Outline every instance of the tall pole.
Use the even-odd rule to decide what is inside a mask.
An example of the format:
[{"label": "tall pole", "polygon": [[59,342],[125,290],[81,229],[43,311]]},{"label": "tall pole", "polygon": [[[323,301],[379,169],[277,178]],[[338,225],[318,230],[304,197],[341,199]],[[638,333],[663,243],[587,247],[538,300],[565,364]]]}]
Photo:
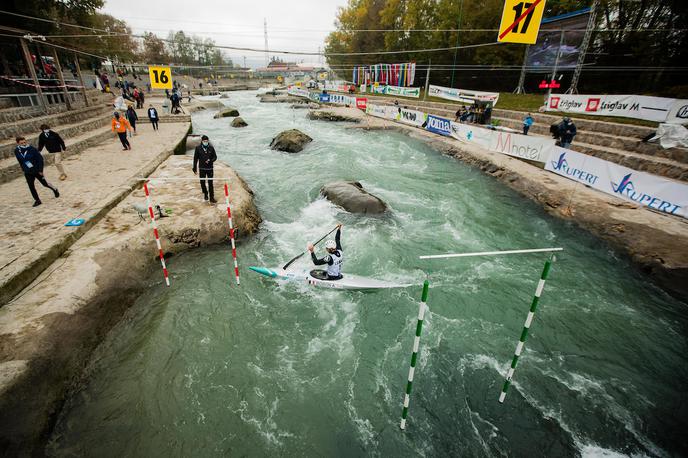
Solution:
[{"label": "tall pole", "polygon": [[19,39],[28,72],[32,79],[36,89],[38,102],[45,112],[47,110],[47,103],[39,83],[28,46],[25,39]]},{"label": "tall pole", "polygon": [[526,73],[527,59],[529,49],[531,45],[527,45],[525,48],[522,66],[521,72],[517,88],[515,89],[513,93],[518,94],[526,94],[524,87]]},{"label": "tall pole", "polygon": [[451,76],[451,80],[450,87],[454,88],[454,76],[457,58],[458,49],[460,41],[460,34],[462,14],[463,0],[461,0],[460,7],[458,22],[457,33],[456,48],[454,52],[452,69]]},{"label": "tall pole", "polygon": [[428,66],[426,73],[425,88],[424,92],[423,101],[425,101],[426,100],[429,88],[430,75],[431,65],[431,59],[429,59]]},{"label": "tall pole", "polygon": [[59,80],[62,87],[62,91],[68,111],[72,109],[72,105],[70,100],[68,91],[66,86],[62,69],[56,48],[52,48],[52,53],[57,74]]},{"label": "tall pole", "polygon": [[582,70],[585,59],[596,21],[597,9],[599,5],[599,0],[594,0],[591,9],[587,27],[581,46],[580,45],[578,60],[575,68],[570,87],[566,92],[572,94],[577,93],[577,86]]},{"label": "tall pole", "polygon": [[264,20],[264,38],[265,54],[266,68],[269,64],[268,41],[267,22],[266,18],[265,17]]},{"label": "tall pole", "polygon": [[74,61],[81,87],[81,91],[84,99],[85,105],[86,106],[88,107],[90,105],[87,97],[85,84],[83,78],[80,67],[77,54],[75,53],[73,54],[74,60]]},{"label": "tall pole", "polygon": [[[561,29],[560,36],[560,40],[559,45],[557,49],[557,52],[551,78],[550,83],[554,81],[558,68],[559,61],[561,54],[561,49],[563,45],[565,31]],[[549,87],[547,93],[545,100],[548,100],[551,95],[552,91],[552,87]]]},{"label": "tall pole", "polygon": [[421,334],[424,317],[425,312],[427,308],[427,300],[429,284],[428,280],[424,281],[421,300],[418,313],[416,331],[414,339],[413,349],[407,383],[403,405],[402,416],[400,424],[400,428],[404,430],[406,426],[406,421],[409,409],[410,397],[418,354]]}]

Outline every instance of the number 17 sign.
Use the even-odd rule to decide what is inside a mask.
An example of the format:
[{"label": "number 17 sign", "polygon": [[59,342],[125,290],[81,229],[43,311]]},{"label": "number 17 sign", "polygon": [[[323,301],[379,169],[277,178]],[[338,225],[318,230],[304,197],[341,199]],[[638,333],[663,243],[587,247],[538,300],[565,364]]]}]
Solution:
[{"label": "number 17 sign", "polygon": [[499,29],[498,42],[504,42],[528,44],[534,44],[536,41],[545,6],[545,0],[505,0],[505,4]]}]

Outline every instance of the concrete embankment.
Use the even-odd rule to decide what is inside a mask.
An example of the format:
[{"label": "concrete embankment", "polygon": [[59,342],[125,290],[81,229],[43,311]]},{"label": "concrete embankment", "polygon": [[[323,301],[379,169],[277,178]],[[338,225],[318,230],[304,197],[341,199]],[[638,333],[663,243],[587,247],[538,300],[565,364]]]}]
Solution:
[{"label": "concrete embankment", "polygon": [[[364,121],[349,128],[376,129],[393,129],[426,142],[439,151],[476,166],[526,197],[537,202],[549,213],[559,218],[571,221],[592,234],[604,240],[617,251],[628,256],[640,269],[666,291],[682,300],[688,300],[688,221],[682,218],[666,215],[634,204],[625,200],[590,189],[521,160],[475,147],[410,126],[365,115],[362,111],[353,108],[329,107],[325,110],[335,115],[358,116]],[[575,193],[575,199],[570,198]]]},{"label": "concrete embankment", "polygon": [[[3,456],[42,455],[44,442],[69,392],[77,387],[92,352],[141,292],[153,282],[160,284],[163,280],[158,254],[149,218],[140,218],[132,204],[145,204],[144,191],[139,186],[112,209],[14,299],[0,310],[0,452]],[[229,233],[222,183],[218,182],[215,187],[219,204],[211,205],[204,201],[197,181],[160,181],[151,181],[149,187],[154,202],[171,211],[170,216],[159,219],[159,229],[163,251],[168,256],[196,247],[227,242]],[[255,232],[261,220],[253,201],[253,195],[247,184],[228,166],[216,162],[215,177],[228,177],[233,219],[241,237]],[[171,156],[150,175],[154,177],[191,177],[191,158],[187,156]],[[171,289],[175,288],[173,262],[170,267]]]}]

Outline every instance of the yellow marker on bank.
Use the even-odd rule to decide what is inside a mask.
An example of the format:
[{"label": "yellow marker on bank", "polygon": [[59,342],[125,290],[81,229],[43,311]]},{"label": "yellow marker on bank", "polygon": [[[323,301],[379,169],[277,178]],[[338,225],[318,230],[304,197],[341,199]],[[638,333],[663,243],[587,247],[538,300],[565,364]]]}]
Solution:
[{"label": "yellow marker on bank", "polygon": [[504,7],[499,30],[498,38],[497,42],[503,42],[527,44],[532,44],[536,43],[537,37],[545,6],[545,0],[533,0],[529,1],[517,0],[506,0]]},{"label": "yellow marker on bank", "polygon": [[155,89],[171,89],[173,88],[171,67],[165,66],[149,66],[149,74],[151,87]]}]

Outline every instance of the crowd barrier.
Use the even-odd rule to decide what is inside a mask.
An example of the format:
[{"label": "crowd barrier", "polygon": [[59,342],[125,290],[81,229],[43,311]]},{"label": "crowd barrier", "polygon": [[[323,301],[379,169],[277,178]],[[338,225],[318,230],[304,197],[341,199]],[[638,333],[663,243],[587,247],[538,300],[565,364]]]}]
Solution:
[{"label": "crowd barrier", "polygon": [[568,113],[577,113],[596,116],[615,116],[639,119],[664,123],[663,122],[684,124],[688,122],[688,100],[682,99],[632,95],[585,95],[563,94],[551,94],[546,103],[545,110]]},{"label": "crowd barrier", "polygon": [[[581,183],[596,190],[628,200],[664,213],[688,218],[688,185],[662,177],[638,171],[598,158],[556,146],[553,138],[535,136],[527,136],[508,129],[492,129],[476,125],[457,123],[448,119],[418,111],[395,106],[370,104],[365,98],[357,97],[328,95],[330,103],[346,104],[364,110],[366,114],[417,127],[498,153],[545,164],[545,170]],[[319,102],[324,94],[310,93],[309,98],[316,97]]]}]

